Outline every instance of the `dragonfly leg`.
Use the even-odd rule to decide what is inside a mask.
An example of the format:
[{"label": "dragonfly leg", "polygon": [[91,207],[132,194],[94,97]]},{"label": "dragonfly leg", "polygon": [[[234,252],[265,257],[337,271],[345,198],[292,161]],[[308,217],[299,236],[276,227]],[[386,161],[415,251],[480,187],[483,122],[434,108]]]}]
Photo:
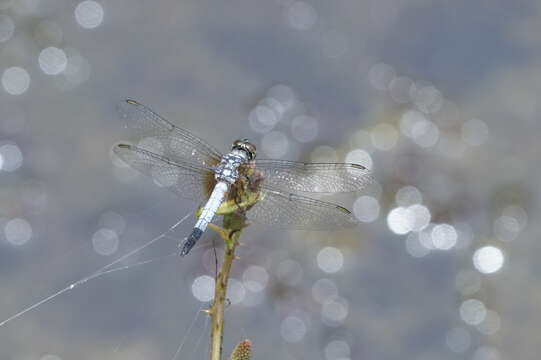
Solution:
[{"label": "dragonfly leg", "polygon": [[234,213],[240,211],[245,210],[253,205],[259,200],[259,196],[250,196],[245,200],[241,202],[237,203],[237,202],[233,200],[229,200],[222,203],[215,214],[219,215],[225,215]]},{"label": "dragonfly leg", "polygon": [[238,214],[245,208],[241,206],[238,206],[231,202],[230,204],[226,204],[225,211],[222,207],[223,215],[224,215],[223,222],[223,227],[221,227],[211,223],[208,224],[208,227],[217,233],[225,242],[227,247],[231,249],[236,245],[238,239],[243,229],[248,226],[245,218],[243,214]]},{"label": "dragonfly leg", "polygon": [[209,223],[208,228],[212,229],[214,231],[223,239],[227,238],[228,236],[228,231],[225,229],[221,227],[211,223]]},{"label": "dragonfly leg", "polygon": [[233,213],[239,210],[240,208],[241,207],[232,200],[227,200],[229,201],[224,201],[220,206],[216,212],[217,215],[225,215]]},{"label": "dragonfly leg", "polygon": [[[245,211],[255,204],[260,198],[259,193],[249,192],[243,197],[243,201],[238,202],[234,199],[223,202],[216,211],[216,215],[224,215],[223,224],[223,228],[209,222],[208,227],[220,235],[229,249],[233,248],[236,244],[242,230],[247,226],[246,219],[244,215]],[[201,208],[196,212],[196,216],[200,216]]]},{"label": "dragonfly leg", "polygon": [[210,223],[208,227],[217,233],[224,241],[227,247],[227,248],[232,249],[235,244],[238,238],[236,234],[240,232],[240,230],[236,229],[226,229],[218,226],[214,224]]}]

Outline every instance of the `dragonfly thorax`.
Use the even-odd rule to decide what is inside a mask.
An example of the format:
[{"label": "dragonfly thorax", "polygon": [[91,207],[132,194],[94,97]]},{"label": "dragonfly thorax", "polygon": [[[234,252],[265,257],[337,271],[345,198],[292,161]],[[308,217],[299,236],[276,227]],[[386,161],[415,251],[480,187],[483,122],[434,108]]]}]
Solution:
[{"label": "dragonfly thorax", "polygon": [[232,184],[238,179],[238,167],[243,163],[249,160],[248,155],[245,151],[234,149],[230,153],[226,154],[222,157],[221,161],[215,169],[215,179],[218,181],[223,181]]},{"label": "dragonfly thorax", "polygon": [[257,148],[246,139],[240,139],[242,140],[237,140],[233,143],[231,152],[225,155],[223,155],[221,161],[215,169],[215,179],[218,181],[223,181],[232,184],[238,179],[238,169],[240,165],[255,158]]}]

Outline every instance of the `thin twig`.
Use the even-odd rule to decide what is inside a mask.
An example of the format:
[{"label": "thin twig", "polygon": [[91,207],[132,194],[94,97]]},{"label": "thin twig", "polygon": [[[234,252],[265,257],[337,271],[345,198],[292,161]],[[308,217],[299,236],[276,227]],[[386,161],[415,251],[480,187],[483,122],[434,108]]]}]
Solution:
[{"label": "thin twig", "polygon": [[[258,197],[257,192],[254,197],[250,191],[244,194],[248,199],[242,207],[236,199],[222,203],[216,214],[224,215],[222,228],[211,223],[207,226],[218,233],[225,243],[224,250],[224,257],[221,269],[216,278],[214,300],[209,312],[211,316],[211,337],[210,360],[221,360],[224,325],[224,313],[227,288],[231,268],[235,255],[236,248],[243,229],[247,226],[244,214],[244,209],[254,204]],[[252,198],[252,203],[246,202]]]},{"label": "thin twig", "polygon": [[230,271],[232,263],[235,257],[236,242],[229,244],[226,243],[223,263],[220,271],[217,277],[215,287],[214,301],[210,310],[211,318],[211,360],[221,360],[223,334],[224,326],[224,314],[226,294]]}]

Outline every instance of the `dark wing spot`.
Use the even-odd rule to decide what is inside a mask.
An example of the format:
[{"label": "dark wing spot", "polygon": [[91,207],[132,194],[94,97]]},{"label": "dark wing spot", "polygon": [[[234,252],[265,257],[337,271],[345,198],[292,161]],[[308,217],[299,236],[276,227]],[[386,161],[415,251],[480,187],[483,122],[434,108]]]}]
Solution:
[{"label": "dark wing spot", "polygon": [[347,208],[337,205],[336,204],[336,208],[340,211],[344,213],[349,215],[350,213],[351,215],[351,210],[350,212]]},{"label": "dark wing spot", "polygon": [[204,180],[203,187],[204,193],[208,196],[210,196],[216,184],[216,180],[214,176],[214,172],[209,172],[205,175]]}]

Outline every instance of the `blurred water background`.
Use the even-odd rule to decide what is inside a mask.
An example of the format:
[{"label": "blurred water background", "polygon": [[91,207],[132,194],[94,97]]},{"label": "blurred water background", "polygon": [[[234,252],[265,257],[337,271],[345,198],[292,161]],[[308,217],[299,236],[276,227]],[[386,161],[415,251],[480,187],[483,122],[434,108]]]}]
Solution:
[{"label": "blurred water background", "polygon": [[[352,209],[362,224],[356,229],[330,233],[281,231],[254,225],[246,231],[239,261],[234,264],[226,318],[225,351],[247,336],[254,342],[254,359],[308,359],[339,360],[358,359],[475,360],[538,359],[541,309],[539,217],[539,104],[541,65],[541,1],[331,1],[132,1],[0,0],[0,321],[88,275],[164,232],[198,205],[175,197],[125,166],[111,155],[111,145],[128,137],[115,111],[116,103],[127,96],[138,100],[226,152],[234,139],[248,137],[257,144],[260,156],[295,160],[356,162],[371,168],[377,182],[364,193],[336,200]],[[79,285],[0,327],[0,358],[14,360],[119,359],[172,359],[182,342],[178,359],[207,358],[208,322],[200,310],[207,307],[214,273],[213,242],[220,247],[217,236],[208,231],[200,247],[183,260],[171,255],[193,224],[193,215],[174,232],[141,252],[116,264],[127,267]],[[155,261],[139,266],[127,266],[148,259]]]}]

